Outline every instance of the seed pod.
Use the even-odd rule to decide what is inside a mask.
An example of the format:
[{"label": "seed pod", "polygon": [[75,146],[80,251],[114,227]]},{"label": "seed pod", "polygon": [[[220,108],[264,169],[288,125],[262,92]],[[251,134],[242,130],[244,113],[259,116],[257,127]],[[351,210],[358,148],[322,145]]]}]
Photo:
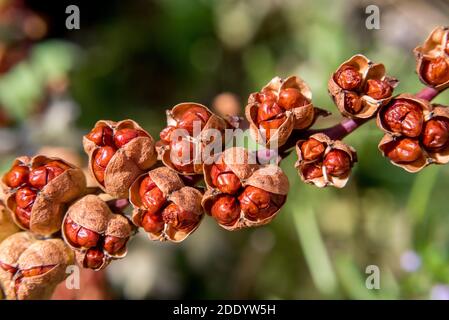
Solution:
[{"label": "seed pod", "polygon": [[295,165],[298,170],[299,175],[303,181],[321,188],[329,185],[341,188],[345,186],[349,178],[353,165],[357,160],[356,152],[352,147],[347,145],[339,140],[335,141],[330,139],[326,134],[318,133],[311,136],[306,140],[298,140],[296,147],[296,151],[298,156],[298,160]]},{"label": "seed pod", "polygon": [[83,137],[83,143],[84,149],[89,157],[89,168],[92,175],[102,190],[116,198],[127,198],[129,188],[133,181],[140,175],[155,164],[157,157],[154,139],[145,130],[132,120],[125,120],[117,122],[105,120],[100,120],[95,125],[91,132]]},{"label": "seed pod", "polygon": [[449,86],[449,47],[448,43],[449,31],[449,27],[436,27],[430,34],[423,44],[415,48],[414,51],[416,59],[416,70],[421,82],[428,86],[432,87],[439,91],[443,90]]},{"label": "seed pod", "polygon": [[379,111],[377,118],[377,126],[385,132],[393,136],[402,136],[402,135],[413,138],[418,137],[421,133],[423,127],[424,119],[429,116],[432,108],[428,101],[420,99],[408,94],[401,94],[393,99]]},{"label": "seed pod", "polygon": [[[29,230],[36,234],[45,236],[50,235],[60,230],[62,220],[66,205],[85,193],[86,187],[86,180],[82,170],[59,158],[50,158],[43,156],[36,156],[32,158],[24,157],[20,157],[15,160],[9,172],[4,175],[2,179],[3,188],[6,194],[5,200],[6,206],[10,211],[15,223],[22,229]],[[17,172],[23,171],[23,168],[27,168],[27,174],[21,177]]]},{"label": "seed pod", "polygon": [[258,166],[254,154],[250,154],[245,148],[237,147],[227,149],[216,157],[217,159],[212,163],[205,164],[203,169],[205,182],[209,189],[217,189],[221,192],[231,194],[235,194],[239,191],[244,181],[250,177],[252,173],[256,170]]},{"label": "seed pod", "polygon": [[330,79],[328,83],[328,89],[330,94],[343,116],[353,118],[369,118],[373,116],[379,108],[387,104],[391,100],[393,91],[399,82],[396,79],[386,76],[386,71],[384,65],[374,63],[364,56],[359,54],[342,63]]},{"label": "seed pod", "polygon": [[11,235],[21,230],[17,227],[12,218],[9,211],[6,208],[3,202],[0,199],[0,242],[1,242],[6,238]]},{"label": "seed pod", "polygon": [[245,115],[250,124],[250,132],[253,138],[260,144],[266,145],[268,147],[276,142],[278,147],[282,146],[287,140],[293,129],[305,129],[311,126],[319,115],[329,115],[326,111],[314,107],[312,103],[312,94],[308,85],[301,78],[294,76],[283,79],[277,77],[273,78],[260,92],[253,93],[249,96],[248,103],[245,109]]},{"label": "seed pod", "polygon": [[139,177],[133,184],[130,189],[130,201],[134,208],[132,218],[133,222],[136,226],[144,228],[151,240],[181,242],[198,227],[203,216],[202,209],[200,204],[202,195],[198,190],[190,187],[185,187],[183,182],[176,172],[166,167],[159,167]]},{"label": "seed pod", "polygon": [[209,157],[213,157],[215,148],[221,150],[225,142],[225,129],[230,127],[228,122],[211,111],[203,105],[195,103],[182,103],[175,106],[170,110],[167,110],[167,127],[160,134],[161,139],[157,145],[158,156],[164,165],[183,175],[193,175],[202,174],[202,165]]},{"label": "seed pod", "polygon": [[434,104],[432,112],[428,116],[425,123],[421,137],[421,143],[431,161],[437,164],[445,164],[449,162],[449,111],[448,107]]},{"label": "seed pod", "polygon": [[270,222],[278,213],[285,202],[289,188],[289,184],[287,176],[282,172],[281,168],[275,165],[268,165],[260,167],[256,170],[246,179],[242,181],[242,188],[239,194],[230,195],[221,192],[216,189],[209,188],[202,200],[202,205],[207,214],[211,215],[217,222],[220,226],[228,230],[232,231],[244,228],[264,225]]},{"label": "seed pod", "polygon": [[58,283],[62,282],[68,275],[66,271],[67,266],[73,264],[73,254],[61,239],[52,239],[38,240],[35,236],[28,232],[21,232],[10,236],[0,244],[0,283],[5,292],[7,299],[13,299],[24,300],[49,299]]},{"label": "seed pod", "polygon": [[71,249],[75,251],[77,261],[82,267],[97,270],[105,268],[112,260],[125,258],[127,251],[127,242],[133,233],[133,227],[128,218],[121,214],[112,212],[108,206],[99,196],[92,195],[88,195],[80,199],[70,206],[63,221],[62,235],[64,240]]}]

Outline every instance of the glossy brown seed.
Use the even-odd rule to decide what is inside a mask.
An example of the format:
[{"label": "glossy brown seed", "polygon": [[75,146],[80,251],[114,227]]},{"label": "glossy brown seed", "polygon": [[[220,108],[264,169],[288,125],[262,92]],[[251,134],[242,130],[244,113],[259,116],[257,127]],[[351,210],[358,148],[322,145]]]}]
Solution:
[{"label": "glossy brown seed", "polygon": [[148,136],[144,131],[135,129],[128,128],[124,128],[117,131],[114,135],[114,142],[117,148],[121,148],[122,147],[134,139],[138,137],[148,137]]},{"label": "glossy brown seed", "polygon": [[128,238],[121,238],[109,235],[104,238],[104,242],[103,247],[109,254],[114,255],[118,253],[122,248],[124,248],[128,240]]},{"label": "glossy brown seed", "polygon": [[141,226],[143,227],[145,231],[150,233],[157,234],[163,231],[164,227],[164,222],[161,213],[152,213],[148,212],[143,215],[141,222]]},{"label": "glossy brown seed", "polygon": [[257,101],[260,103],[273,103],[277,101],[277,95],[273,91],[266,89],[265,89],[258,93],[257,94]]},{"label": "glossy brown seed", "polygon": [[344,100],[345,108],[349,113],[355,114],[359,113],[362,109],[362,100],[356,93],[352,92],[346,92],[344,96]]},{"label": "glossy brown seed", "polygon": [[104,258],[104,254],[101,249],[92,248],[87,251],[83,263],[85,268],[96,269],[100,268],[102,266]]},{"label": "glossy brown seed", "polygon": [[18,190],[15,195],[15,201],[17,206],[24,209],[32,207],[37,196],[37,192],[31,188],[27,187],[23,187]]},{"label": "glossy brown seed", "polygon": [[241,209],[244,213],[246,218],[253,220],[264,219],[269,217],[276,212],[279,208],[272,200],[272,194],[262,189],[252,186],[247,186],[238,198],[240,205]]},{"label": "glossy brown seed", "polygon": [[267,141],[269,141],[279,128],[286,120],[286,116],[282,115],[281,117],[271,120],[264,121],[260,122],[260,128],[263,129],[264,134],[265,132],[265,137]]},{"label": "glossy brown seed", "polygon": [[257,110],[257,123],[275,118],[283,113],[285,110],[276,103],[272,102],[265,102],[260,104]]},{"label": "glossy brown seed", "polygon": [[325,145],[321,142],[313,138],[311,138],[302,143],[300,148],[303,159],[307,161],[313,161],[319,159],[323,154],[325,150]]},{"label": "glossy brown seed", "polygon": [[99,234],[93,231],[83,227],[75,223],[71,218],[67,218],[64,225],[65,236],[72,246],[76,247],[91,248],[96,246],[100,238]]},{"label": "glossy brown seed", "polygon": [[325,167],[327,174],[337,177],[343,176],[349,172],[351,167],[351,161],[349,155],[345,152],[341,150],[335,149],[327,153],[323,161],[323,166]]},{"label": "glossy brown seed", "polygon": [[30,171],[29,177],[29,181],[30,185],[38,189],[42,189],[44,187],[52,180],[63,173],[65,170],[62,165],[56,161],[52,161],[43,166],[34,169]]},{"label": "glossy brown seed", "polygon": [[386,156],[394,162],[399,163],[409,163],[414,161],[421,157],[422,153],[422,150],[420,146],[418,141],[414,139],[405,138],[400,140],[393,142],[389,144],[385,151]]},{"label": "glossy brown seed", "polygon": [[86,135],[86,138],[95,143],[96,145],[101,146],[113,146],[113,130],[109,127],[105,125],[99,125],[92,129],[90,133]]},{"label": "glossy brown seed", "polygon": [[374,79],[368,79],[367,82],[365,91],[367,95],[377,100],[384,99],[390,97],[392,94],[393,89],[392,87],[388,82],[384,80]]},{"label": "glossy brown seed", "polygon": [[28,229],[30,228],[31,210],[31,208],[26,208],[16,207],[15,212],[15,216],[18,222],[23,228]]},{"label": "glossy brown seed", "polygon": [[25,184],[28,182],[29,170],[30,169],[26,166],[22,165],[17,165],[12,168],[5,176],[5,182],[8,187],[12,188],[16,188]]},{"label": "glossy brown seed", "polygon": [[186,231],[192,229],[199,221],[199,216],[195,214],[181,209],[177,204],[171,203],[162,211],[162,215],[164,222],[170,225],[174,228],[178,230],[184,230]]},{"label": "glossy brown seed", "polygon": [[383,122],[388,129],[393,132],[402,134],[409,137],[418,137],[422,130],[424,119],[423,113],[421,108],[417,105],[411,102],[403,100],[397,100],[387,108],[382,117]]},{"label": "glossy brown seed", "polygon": [[95,176],[100,183],[104,183],[104,175],[106,168],[116,151],[115,148],[109,146],[105,146],[98,149],[95,154],[93,164],[93,169]]},{"label": "glossy brown seed", "polygon": [[170,144],[170,159],[174,167],[179,171],[185,173],[194,173],[194,167],[192,162],[194,157],[195,146],[193,142],[187,140],[180,137],[178,140],[172,140]]},{"label": "glossy brown seed", "polygon": [[34,267],[29,269],[23,270],[21,270],[21,275],[24,277],[32,277],[44,274],[48,272],[54,268],[56,266],[54,265],[50,265],[48,266],[44,266]]},{"label": "glossy brown seed", "polygon": [[242,187],[241,182],[239,178],[227,167],[222,165],[222,171],[219,164],[214,164],[211,169],[211,176],[213,185],[217,188],[223,193],[234,194]]},{"label": "glossy brown seed", "polygon": [[287,88],[282,90],[281,90],[279,94],[278,105],[287,110],[303,106],[309,103],[307,99],[298,89],[294,88]]},{"label": "glossy brown seed", "polygon": [[449,120],[445,118],[437,118],[429,120],[425,123],[422,136],[422,142],[425,148],[432,150],[436,150],[444,147],[448,144],[449,138]]},{"label": "glossy brown seed", "polygon": [[236,198],[230,195],[226,195],[222,194],[217,197],[214,201],[210,211],[212,216],[217,220],[217,222],[223,225],[233,225],[240,216],[240,207],[238,202]]},{"label": "glossy brown seed", "polygon": [[342,89],[347,90],[351,90],[355,89],[361,84],[362,80],[362,75],[358,72],[356,68],[352,66],[346,65],[339,69],[335,75],[335,81]]},{"label": "glossy brown seed", "polygon": [[184,129],[188,131],[190,135],[193,135],[194,124],[198,125],[198,130],[202,130],[207,122],[210,116],[208,112],[203,108],[196,106],[192,106],[183,114],[181,118],[177,123],[177,128]]},{"label": "glossy brown seed", "polygon": [[163,193],[156,185],[148,175],[142,181],[139,189],[139,193],[142,203],[149,213],[153,214],[157,212],[163,207],[166,202],[166,199]]},{"label": "glossy brown seed", "polygon": [[423,62],[422,73],[423,78],[429,83],[433,85],[437,85],[442,84],[449,81],[449,65],[444,57],[436,57],[436,58],[424,60]]},{"label": "glossy brown seed", "polygon": [[301,169],[304,179],[308,180],[312,180],[323,176],[323,172],[321,166],[312,163],[310,164],[305,164]]}]

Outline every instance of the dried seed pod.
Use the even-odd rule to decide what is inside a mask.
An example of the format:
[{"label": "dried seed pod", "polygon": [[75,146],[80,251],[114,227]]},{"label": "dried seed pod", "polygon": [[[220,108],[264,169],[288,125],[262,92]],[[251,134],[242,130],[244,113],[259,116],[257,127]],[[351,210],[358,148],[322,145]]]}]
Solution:
[{"label": "dried seed pod", "polygon": [[189,187],[185,187],[183,182],[179,175],[169,168],[165,167],[159,167],[139,177],[133,184],[130,189],[130,201],[134,208],[132,219],[135,225],[143,228],[148,233],[150,240],[181,242],[198,227],[202,217],[202,209],[200,205],[202,194],[196,189]]},{"label": "dried seed pod", "polygon": [[145,171],[153,166],[157,160],[157,156],[156,152],[154,139],[141,127],[135,122],[131,120],[125,120],[117,122],[103,120],[99,120],[95,125],[91,132],[83,137],[83,143],[84,149],[89,157],[89,168],[92,175],[95,179],[102,190],[117,198],[127,198],[129,188],[133,181]]},{"label": "dried seed pod", "polygon": [[418,137],[421,133],[423,127],[424,119],[428,116],[432,109],[428,101],[414,97],[408,94],[401,94],[390,101],[390,103],[382,108],[379,112],[377,118],[377,125],[381,130],[394,136],[402,136],[402,135],[413,138]]},{"label": "dried seed pod", "polygon": [[40,235],[50,235],[60,230],[62,218],[66,205],[85,193],[86,187],[86,180],[82,170],[59,158],[50,158],[43,156],[36,156],[32,158],[24,157],[20,157],[15,160],[9,172],[4,175],[2,179],[3,188],[6,194],[5,200],[6,206],[10,211],[15,223],[21,228]]},{"label": "dried seed pod", "polygon": [[242,186],[242,184],[257,168],[256,159],[254,154],[250,154],[245,148],[237,147],[227,149],[217,156],[215,162],[204,164],[203,170],[205,182],[208,188],[217,189],[221,192],[231,194],[236,194]]},{"label": "dried seed pod", "polygon": [[248,227],[259,226],[269,223],[277,214],[285,202],[289,188],[289,183],[287,177],[278,166],[272,165],[257,168],[248,178],[242,181],[242,188],[240,193],[231,195],[220,192],[216,189],[209,188],[205,194],[202,201],[202,206],[208,214],[215,218],[219,225],[228,230],[232,231]]},{"label": "dried seed pod", "polygon": [[326,134],[318,133],[311,136],[306,140],[298,140],[296,147],[296,151],[298,156],[298,160],[295,165],[302,180],[307,183],[313,184],[318,187],[325,187],[329,185],[341,188],[345,186],[350,176],[351,169],[357,160],[357,156],[354,149],[340,141],[331,140]]},{"label": "dried seed pod", "polygon": [[399,82],[396,79],[386,76],[386,71],[384,65],[374,63],[364,56],[359,54],[342,63],[336,71],[331,77],[328,83],[328,89],[330,94],[343,116],[353,118],[370,118],[377,112],[379,108],[387,104],[392,97],[393,91]]},{"label": "dried seed pod", "polygon": [[416,70],[421,82],[428,86],[432,87],[439,91],[443,90],[449,86],[449,52],[448,47],[449,27],[436,27],[430,34],[423,44],[415,48],[414,51],[416,59]]},{"label": "dried seed pod", "polygon": [[[214,150],[218,149],[221,150],[225,142],[225,129],[230,127],[229,123],[203,105],[195,103],[180,103],[167,112],[167,127],[160,132],[160,140],[157,146],[158,154],[164,165],[183,175],[193,175],[202,174],[202,164],[214,155]],[[207,151],[211,152],[209,155]]]},{"label": "dried seed pod", "polygon": [[38,240],[35,236],[28,232],[21,232],[10,236],[0,244],[0,283],[3,288],[8,299],[28,300],[29,299],[49,299],[51,296],[57,284],[63,281],[67,277],[66,268],[73,263],[73,254],[61,239],[50,239]]},{"label": "dried seed pod", "polygon": [[120,259],[126,256],[127,252],[126,244],[133,233],[133,227],[130,221],[124,215],[117,213],[113,213],[108,206],[99,196],[92,195],[88,195],[80,199],[70,206],[63,221],[62,235],[64,240],[76,254],[76,259],[82,267],[98,270],[105,268],[112,260]]},{"label": "dried seed pod", "polygon": [[0,242],[1,242],[6,238],[11,235],[21,230],[17,227],[12,218],[9,211],[6,208],[3,202],[0,199]]},{"label": "dried seed pod", "polygon": [[311,90],[305,82],[299,77],[292,76],[285,79],[277,77],[273,78],[260,92],[253,93],[249,96],[248,103],[245,109],[245,115],[250,124],[250,132],[253,138],[259,143],[268,146],[274,146],[276,142],[278,146],[282,146],[287,140],[293,129],[305,129],[311,126],[318,116],[329,114],[323,110],[313,107]]}]

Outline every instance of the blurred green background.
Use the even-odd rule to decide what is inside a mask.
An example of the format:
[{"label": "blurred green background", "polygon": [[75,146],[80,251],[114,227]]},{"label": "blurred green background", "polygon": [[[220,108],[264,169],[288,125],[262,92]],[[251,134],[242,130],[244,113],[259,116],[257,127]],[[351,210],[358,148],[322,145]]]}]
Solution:
[{"label": "blurred green background", "polygon": [[[49,1],[25,1],[25,5],[47,20],[48,34],[39,40],[25,41],[26,56],[0,75],[0,124],[0,169],[5,171],[15,155],[33,153],[43,146],[66,147],[81,153],[81,138],[97,120],[133,118],[156,137],[165,124],[165,110],[180,102],[195,101],[210,106],[217,95],[224,92],[235,93],[243,107],[249,94],[258,90],[274,76],[299,75],[312,87],[314,104],[333,112],[333,116],[319,122],[316,127],[326,127],[341,119],[327,92],[327,82],[330,75],[342,62],[358,52],[375,61],[385,63],[388,73],[401,81],[395,92],[418,92],[422,87],[414,71],[415,65],[412,49],[423,41],[434,27],[449,24],[449,2],[392,0],[359,1],[203,0],[134,0],[101,2],[75,1],[54,4]],[[274,221],[265,227],[234,232],[224,231],[208,216],[197,231],[179,245],[150,242],[143,233],[130,242],[128,258],[111,264],[107,271],[113,297],[132,299],[157,298],[180,298],[367,299],[449,299],[449,212],[448,208],[449,166],[432,166],[417,174],[410,174],[390,164],[376,149],[382,134],[372,121],[345,139],[358,150],[359,161],[346,188],[339,190],[331,188],[320,189],[302,184],[293,166],[297,156],[293,152],[281,165],[289,177],[291,185],[288,202]],[[65,30],[65,6],[78,3],[81,14],[81,30]],[[366,6],[376,4],[380,10],[380,30],[369,30],[365,28]],[[366,268],[371,265],[379,266],[380,274],[380,289],[369,290],[365,284],[367,277]],[[1,27],[1,42],[13,47],[24,40]],[[449,91],[438,96],[437,102],[449,105]]]}]

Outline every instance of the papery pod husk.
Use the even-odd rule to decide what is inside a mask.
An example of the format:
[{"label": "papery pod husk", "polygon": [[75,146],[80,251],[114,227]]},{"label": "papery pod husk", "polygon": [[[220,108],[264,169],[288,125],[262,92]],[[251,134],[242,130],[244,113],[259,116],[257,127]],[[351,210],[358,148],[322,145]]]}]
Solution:
[{"label": "papery pod husk", "polygon": [[128,198],[128,191],[131,184],[136,178],[155,164],[157,160],[157,153],[155,147],[155,141],[149,133],[133,120],[124,120],[117,122],[106,120],[101,120],[96,123],[94,127],[104,125],[112,128],[114,132],[121,129],[127,128],[140,130],[146,133],[148,137],[137,137],[132,140],[122,147],[118,149],[112,157],[105,170],[104,177],[104,184],[102,184],[96,179],[93,168],[94,154],[100,147],[90,140],[85,135],[83,138],[83,146],[85,151],[89,157],[89,169],[92,176],[102,190],[116,198]]},{"label": "papery pod husk", "polygon": [[384,113],[384,109],[388,108],[388,106],[392,104],[397,100],[404,100],[409,101],[416,104],[422,108],[424,118],[428,117],[432,110],[432,107],[429,101],[422,99],[407,93],[401,94],[395,97],[385,106],[380,109],[377,115],[376,124],[383,132],[395,137],[401,136],[401,133],[393,132],[388,130],[387,127],[383,123],[382,118]]},{"label": "papery pod husk", "polygon": [[427,86],[432,87],[439,91],[443,90],[449,87],[449,80],[441,84],[437,85],[430,84],[426,80],[422,75],[421,70],[423,66],[423,62],[425,59],[434,58],[440,56],[444,57],[447,63],[449,64],[449,56],[445,54],[444,49],[448,40],[449,31],[449,27],[445,27],[439,26],[434,29],[430,34],[422,45],[416,47],[413,51],[415,55],[416,61],[416,71],[421,82]]},{"label": "papery pod husk", "polygon": [[[120,238],[130,238],[133,232],[133,228],[130,221],[123,215],[119,213],[113,213],[105,202],[99,196],[93,195],[87,195],[74,203],[69,208],[63,222],[63,226],[67,218],[69,217],[77,224],[85,228],[95,232],[103,236],[114,236]],[[103,251],[105,255],[113,259],[120,259],[126,256],[128,250],[126,244],[121,251],[113,255],[110,254],[104,250]],[[62,233],[62,237],[69,247],[76,252],[85,253],[87,249],[73,246],[67,238],[63,227]]]},{"label": "papery pod husk", "polygon": [[[318,133],[309,137],[317,140],[324,144],[326,148],[323,154],[322,159],[318,159],[314,161],[307,161],[303,159],[302,153],[300,148],[302,143],[307,140],[299,140],[296,145],[296,152],[298,156],[298,159],[295,166],[302,181],[308,184],[312,184],[320,188],[328,186],[333,186],[337,188],[343,188],[349,179],[351,172],[350,170],[347,175],[340,177],[334,177],[327,174],[325,168],[322,164],[322,162],[327,153],[334,149],[342,150],[349,155],[351,162],[351,167],[357,160],[357,155],[355,149],[348,145],[338,140],[337,141],[330,139],[326,134]],[[323,176],[313,179],[306,179],[303,174],[303,167],[312,163],[316,163],[320,165],[323,172]]]},{"label": "papery pod husk", "polygon": [[152,240],[161,241],[170,241],[176,243],[182,242],[184,240],[199,227],[200,224],[204,215],[203,209],[201,205],[201,201],[203,194],[198,190],[192,187],[185,186],[180,189],[175,191],[169,195],[167,200],[175,204],[183,210],[196,214],[199,218],[197,224],[188,230],[179,230],[175,228],[171,225],[165,222],[164,230],[160,234],[156,234],[148,233],[148,237]]},{"label": "papery pod husk", "polygon": [[[411,173],[415,173],[420,171],[427,166],[433,162],[427,155],[426,150],[422,147],[422,156],[416,160],[412,162],[408,163],[397,163],[391,160],[389,161],[394,165],[400,167]],[[380,142],[378,148],[381,152],[383,156],[388,158],[385,153],[384,148],[390,143],[391,143],[399,138],[386,133]]]},{"label": "papery pod husk", "polygon": [[232,127],[226,120],[212,112],[209,108],[201,104],[190,102],[176,104],[172,109],[166,111],[167,117],[167,125],[176,126],[178,121],[179,121],[184,113],[191,107],[199,107],[207,111],[210,116],[202,130],[194,137],[188,136],[186,138],[194,143],[198,149],[193,160],[194,162],[194,173],[188,173],[180,171],[172,164],[170,157],[170,146],[166,144],[160,143],[157,144],[157,151],[159,160],[161,160],[163,164],[181,175],[191,175],[202,174],[203,163],[205,159],[197,158],[200,157],[204,157],[203,151],[209,143],[208,130],[214,129],[220,131],[222,138],[221,145],[225,145],[226,139],[225,130]]},{"label": "papery pod husk", "polygon": [[53,268],[43,274],[31,277],[23,277],[16,293],[15,288],[15,281],[20,275],[20,271],[14,275],[9,274],[5,276],[3,268],[0,270],[0,274],[4,290],[8,299],[28,300],[45,299],[49,299],[57,285],[67,277],[66,268],[74,262],[73,252],[67,247],[61,239],[52,239],[38,240],[34,236],[27,232],[22,232],[11,236],[0,245],[0,261],[4,262],[21,270],[27,270],[35,267],[48,266],[53,266]]},{"label": "papery pod husk", "polygon": [[[434,151],[426,149],[428,156],[432,159],[434,163],[439,164],[445,164],[449,162],[449,143],[441,149]],[[448,107],[439,105],[434,105],[432,112],[431,112],[426,120],[427,121],[433,118],[445,118],[449,120],[449,111]]]},{"label": "papery pod husk", "polygon": [[[43,165],[51,161],[56,161],[60,162],[68,167],[64,172],[52,180],[39,191],[32,207],[30,221],[30,231],[39,235],[46,236],[50,235],[60,230],[65,208],[67,204],[86,193],[86,180],[83,171],[62,159],[58,158],[51,158],[38,155],[32,158],[26,157],[19,157],[13,163],[13,167],[19,164],[28,165],[33,169]],[[14,197],[17,189],[6,188],[6,206],[11,211],[11,215],[16,225],[22,229],[26,230],[16,218],[15,211],[16,206]],[[2,181],[4,186],[6,186],[5,181]]]},{"label": "papery pod husk", "polygon": [[297,129],[300,130],[309,128],[315,121],[318,116],[324,115],[328,115],[328,112],[314,107],[312,103],[312,93],[310,88],[304,80],[296,76],[290,76],[284,80],[279,77],[275,77],[266,85],[260,91],[267,90],[275,91],[278,96],[280,91],[287,88],[293,88],[298,89],[309,102],[307,105],[291,109],[285,112],[286,118],[284,122],[271,137],[269,141],[266,141],[265,136],[256,124],[258,105],[256,97],[257,93],[252,93],[249,97],[247,106],[245,108],[245,115],[250,124],[250,133],[254,140],[260,144],[270,147],[276,146],[279,147],[285,144],[293,129]]},{"label": "papery pod husk", "polygon": [[223,161],[239,179],[243,182],[251,176],[255,170],[259,167],[257,164],[257,160],[255,154],[247,152],[247,149],[240,147],[233,147],[225,150],[220,154],[216,156],[216,160],[212,163],[205,163],[203,169],[204,174],[204,178],[206,185],[209,189],[214,188],[211,177],[210,172],[213,164]]},{"label": "papery pod husk", "polygon": [[[283,172],[281,168],[275,165],[271,165],[262,166],[253,173],[247,180],[242,183],[243,187],[249,186],[253,186],[274,194],[287,196],[289,189],[289,181],[287,176]],[[286,197],[283,203],[276,212],[275,212],[269,217],[255,221],[246,218],[243,211],[240,212],[240,216],[233,225],[226,225],[216,222],[226,230],[233,231],[245,228],[265,225],[272,221],[277,215],[285,203]],[[210,210],[215,198],[223,194],[215,189],[208,189],[204,195],[202,201],[202,205],[206,213],[210,215]]]},{"label": "papery pod husk", "polygon": [[[382,63],[374,63],[365,56],[360,54],[356,54],[348,60],[342,63],[332,75],[328,82],[328,91],[340,112],[343,116],[351,118],[362,118],[364,119],[372,117],[381,107],[387,104],[394,97],[392,96],[378,100],[364,94],[358,96],[362,99],[362,108],[357,114],[347,111],[345,105],[345,97],[348,92],[354,92],[358,94],[358,91],[362,92],[366,84],[367,80],[372,79],[385,80],[394,88],[397,86],[398,82],[395,78],[387,77],[385,67]],[[352,66],[359,70],[362,75],[362,81],[358,88],[351,90],[345,90],[342,88],[335,82],[334,77],[340,69],[347,65]]]},{"label": "papery pod husk", "polygon": [[12,218],[10,213],[7,209],[2,201],[0,199],[0,242],[1,242],[6,238],[20,230],[14,222],[13,218]]}]

